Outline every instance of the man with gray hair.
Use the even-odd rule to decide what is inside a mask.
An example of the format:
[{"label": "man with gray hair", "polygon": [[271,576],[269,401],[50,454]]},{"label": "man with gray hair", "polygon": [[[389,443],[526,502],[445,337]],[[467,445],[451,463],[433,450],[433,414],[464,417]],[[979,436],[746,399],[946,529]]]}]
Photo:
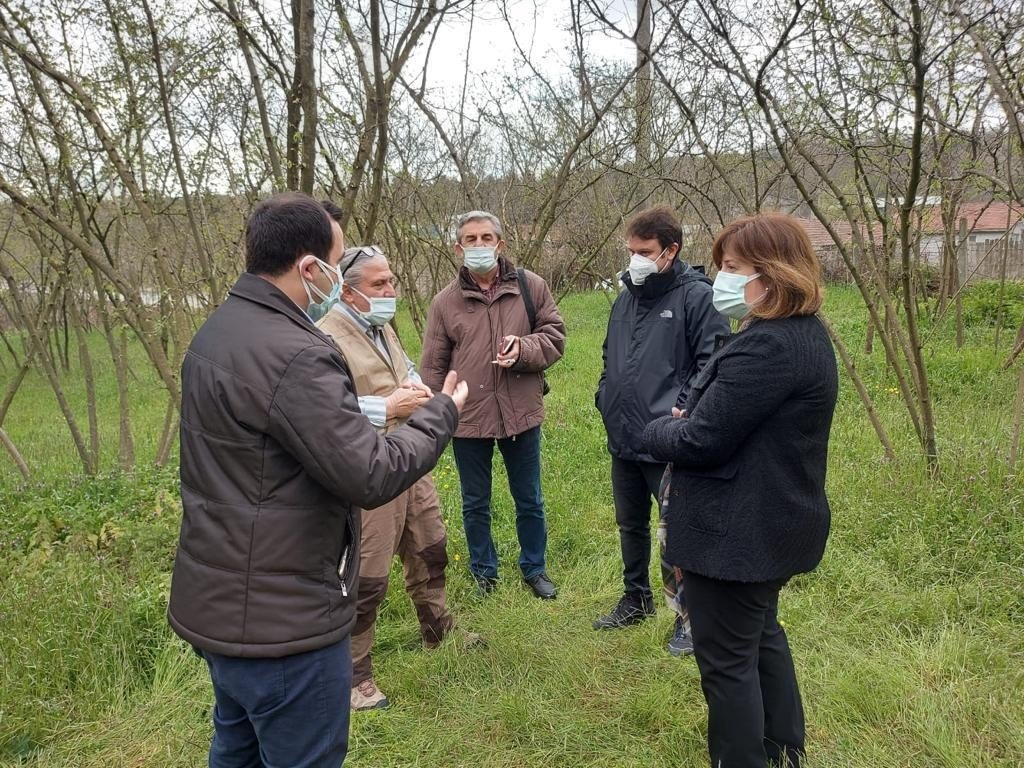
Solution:
[{"label": "man with gray hair", "polygon": [[[363,515],[359,556],[360,575],[352,640],[351,709],[356,710],[381,709],[390,703],[373,678],[371,652],[379,607],[387,593],[390,569],[396,553],[402,561],[406,588],[418,615],[423,646],[435,648],[454,625],[446,604],[445,578],[447,538],[435,485],[429,472],[402,494]],[[396,311],[395,279],[383,250],[373,245],[346,249],[338,265],[341,279],[340,301],[318,321],[318,328],[334,340],[350,371],[358,397],[359,408],[379,433],[386,435],[407,421],[418,408],[433,399],[433,392],[424,385],[389,323]],[[329,201],[322,203],[332,218],[336,236],[340,234],[341,209]]]},{"label": "man with gray hair", "polygon": [[451,366],[469,383],[470,394],[452,444],[461,484],[463,516],[471,570],[481,596],[494,591],[498,581],[498,558],[491,532],[492,455],[495,442],[503,457],[516,510],[516,528],[520,548],[519,565],[524,581],[538,598],[553,599],[558,592],[546,573],[546,520],[540,477],[540,428],[544,415],[545,370],[563,356],[565,340],[565,326],[545,281],[533,272],[516,268],[506,256],[501,222],[487,211],[472,211],[459,217],[454,251],[464,264],[455,279],[436,296],[430,308],[421,359],[422,379],[431,389],[440,385]]}]

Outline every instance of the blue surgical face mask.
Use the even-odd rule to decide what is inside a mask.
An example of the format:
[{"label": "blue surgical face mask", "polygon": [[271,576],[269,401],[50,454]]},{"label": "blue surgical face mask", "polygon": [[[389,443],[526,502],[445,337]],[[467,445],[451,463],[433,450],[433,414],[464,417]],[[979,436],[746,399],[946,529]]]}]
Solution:
[{"label": "blue surgical face mask", "polygon": [[729,272],[719,271],[713,285],[713,305],[717,311],[727,317],[734,319],[741,319],[749,313],[751,307],[745,301],[745,288],[748,283],[759,276],[758,272],[748,276]]},{"label": "blue surgical face mask", "polygon": [[332,280],[332,285],[330,292],[326,294],[313,283],[302,277],[302,282],[309,302],[305,311],[315,323],[320,319],[335,305],[339,302],[342,283],[342,277],[338,267],[332,267],[321,260],[316,258],[316,263],[328,278]]},{"label": "blue surgical face mask", "polygon": [[349,284],[350,289],[367,300],[370,306],[368,312],[363,312],[356,310],[368,323],[374,326],[383,326],[392,319],[396,311],[397,299],[394,297],[369,297]]},{"label": "blue surgical face mask", "polygon": [[496,249],[494,246],[479,246],[477,247],[463,247],[464,261],[465,266],[472,272],[479,274],[486,274],[494,268],[497,262]]}]

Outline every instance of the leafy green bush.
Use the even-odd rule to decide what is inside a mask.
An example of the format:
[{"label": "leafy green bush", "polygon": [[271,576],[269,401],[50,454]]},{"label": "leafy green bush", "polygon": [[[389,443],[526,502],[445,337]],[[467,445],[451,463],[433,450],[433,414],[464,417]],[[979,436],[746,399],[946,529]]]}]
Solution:
[{"label": "leafy green bush", "polygon": [[0,489],[0,553],[7,567],[0,574],[0,658],[18,661],[0,666],[0,759],[28,757],[44,743],[53,721],[92,720],[151,684],[158,656],[170,642],[165,617],[168,580],[180,518],[174,469],[109,474],[86,480],[71,478],[52,484]]},{"label": "leafy green bush", "polygon": [[996,281],[981,281],[970,284],[965,290],[962,298],[965,324],[980,326],[994,326],[1001,314],[1003,327],[1017,327],[1024,317],[1024,282],[1005,282],[1002,291],[1002,297],[1000,297],[1000,284]]}]

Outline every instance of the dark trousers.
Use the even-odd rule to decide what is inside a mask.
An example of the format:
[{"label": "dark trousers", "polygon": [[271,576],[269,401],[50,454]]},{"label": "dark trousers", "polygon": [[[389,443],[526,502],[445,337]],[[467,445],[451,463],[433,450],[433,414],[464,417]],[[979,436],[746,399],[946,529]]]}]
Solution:
[{"label": "dark trousers", "polygon": [[804,715],[791,655],[785,633],[777,619],[778,594],[786,580],[758,583],[741,583],[711,579],[686,571],[684,579],[696,659],[708,708],[708,738],[711,763],[714,768],[764,768],[769,764],[798,768],[804,751]]},{"label": "dark trousers", "polygon": [[460,480],[464,524],[470,559],[470,571],[477,577],[498,578],[498,559],[491,532],[492,461],[494,444],[498,445],[504,461],[510,490],[516,507],[516,527],[520,550],[519,565],[525,579],[545,572],[545,557],[547,536],[540,473],[541,430],[539,426],[512,437],[500,439],[488,438],[454,438],[452,443]]},{"label": "dark trousers", "polygon": [[623,581],[625,594],[642,597],[646,603],[652,599],[649,575],[651,552],[651,500],[657,501],[665,464],[631,461],[612,456],[611,470],[612,488],[623,563]]},{"label": "dark trousers", "polygon": [[352,665],[349,637],[342,641],[317,650],[278,658],[241,658],[224,656],[206,651],[199,652],[207,662],[214,688],[214,734],[209,755],[209,768],[340,768],[347,753]]}]

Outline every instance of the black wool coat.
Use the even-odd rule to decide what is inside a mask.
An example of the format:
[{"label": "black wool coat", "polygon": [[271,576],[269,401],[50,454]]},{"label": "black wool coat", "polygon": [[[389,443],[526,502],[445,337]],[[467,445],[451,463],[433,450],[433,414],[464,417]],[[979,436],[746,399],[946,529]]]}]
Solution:
[{"label": "black wool coat", "polygon": [[654,458],[674,464],[667,516],[668,532],[666,558],[677,567],[712,578],[745,582],[770,581],[814,569],[822,557],[830,525],[830,511],[825,491],[828,438],[837,397],[838,375],[834,353],[826,331],[816,316],[797,316],[774,320],[757,320],[732,338],[713,356],[692,385],[684,419],[662,418],[649,423],[643,434],[644,447]]}]

